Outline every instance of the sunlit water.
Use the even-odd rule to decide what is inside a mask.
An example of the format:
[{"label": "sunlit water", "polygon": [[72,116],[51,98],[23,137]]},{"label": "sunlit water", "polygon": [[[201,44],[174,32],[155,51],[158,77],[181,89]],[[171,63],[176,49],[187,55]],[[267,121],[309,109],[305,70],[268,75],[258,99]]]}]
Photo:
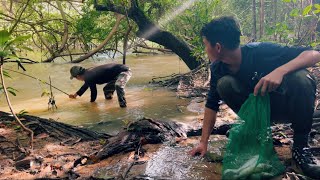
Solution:
[{"label": "sunlit water", "polygon": [[[148,117],[156,119],[166,119],[180,121],[187,121],[193,119],[198,113],[188,111],[185,107],[189,102],[189,100],[177,98],[175,93],[165,88],[157,87],[150,85],[149,82],[153,77],[164,76],[176,73],[183,73],[188,71],[186,65],[176,56],[142,56],[138,57],[132,56],[127,59],[128,66],[132,69],[133,75],[126,88],[127,108],[119,108],[116,95],[112,100],[105,100],[102,89],[104,85],[98,85],[98,96],[95,103],[90,103],[90,89],[81,97],[76,99],[69,99],[68,96],[54,89],[53,91],[58,109],[53,112],[48,110],[48,102],[49,98],[47,96],[41,97],[42,92],[46,89],[49,90],[48,86],[28,77],[10,72],[12,79],[6,78],[7,86],[11,86],[18,90],[17,96],[10,96],[15,112],[26,110],[29,114],[52,119],[69,124],[87,127],[91,129],[114,134],[125,124],[124,121],[130,121],[135,120],[141,117]],[[25,65],[27,71],[26,73],[46,81],[51,77],[53,85],[68,93],[75,93],[82,84],[82,82],[75,80],[70,80],[69,69],[74,64],[49,63],[51,64],[43,64]],[[121,63],[120,59],[115,60],[95,61],[92,60],[81,63],[82,67],[89,67],[112,62]],[[3,94],[0,94],[0,110],[5,111],[9,111]],[[17,70],[16,64],[5,64],[6,68]]]}]

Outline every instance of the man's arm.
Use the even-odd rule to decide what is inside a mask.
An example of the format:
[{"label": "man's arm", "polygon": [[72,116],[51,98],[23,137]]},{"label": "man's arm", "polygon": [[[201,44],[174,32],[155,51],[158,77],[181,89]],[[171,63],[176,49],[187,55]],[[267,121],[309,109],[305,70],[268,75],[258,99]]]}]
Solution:
[{"label": "man's arm", "polygon": [[287,74],[296,70],[305,68],[310,67],[314,65],[319,62],[320,62],[320,54],[318,51],[310,50],[309,51],[305,51],[303,52],[295,58],[287,63],[277,68],[270,73],[264,77],[260,79],[260,80],[257,84],[254,89],[254,95],[255,95],[259,94],[258,93],[260,89],[263,96],[266,92],[270,92],[273,91],[281,84],[283,77]]},{"label": "man's arm", "polygon": [[212,131],[216,121],[216,116],[217,112],[216,111],[206,107],[205,110],[204,115],[204,119],[203,123],[201,139],[199,145],[191,150],[189,153],[190,154],[193,156],[194,156],[198,153],[203,157],[207,151],[208,141],[210,135]]},{"label": "man's arm", "polygon": [[90,85],[91,97],[91,98],[90,102],[94,102],[96,100],[97,94],[97,89],[95,84],[91,84],[93,85]]},{"label": "man's arm", "polygon": [[87,90],[89,86],[85,83],[75,94],[69,94],[69,98],[76,99],[77,96],[82,96],[83,93]]},{"label": "man's arm", "polygon": [[87,83],[83,83],[85,84],[75,93],[79,96],[82,96],[84,93],[89,87]]}]

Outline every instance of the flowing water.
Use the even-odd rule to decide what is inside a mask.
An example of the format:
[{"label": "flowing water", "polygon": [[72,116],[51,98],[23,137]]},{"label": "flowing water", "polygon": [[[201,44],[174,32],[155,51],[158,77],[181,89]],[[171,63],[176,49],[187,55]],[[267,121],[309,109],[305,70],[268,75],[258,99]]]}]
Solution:
[{"label": "flowing water", "polygon": [[[180,121],[184,122],[193,119],[198,113],[188,111],[185,107],[189,102],[189,100],[177,98],[175,93],[166,88],[158,87],[148,84],[154,76],[155,77],[170,75],[174,73],[183,73],[188,71],[186,65],[176,56],[129,56],[127,59],[127,65],[132,69],[133,75],[126,87],[126,96],[128,104],[127,108],[119,108],[116,96],[111,100],[105,100],[102,89],[104,85],[98,85],[98,96],[95,103],[90,103],[90,89],[84,95],[75,99],[69,99],[68,96],[54,89],[53,91],[58,109],[54,111],[48,111],[48,96],[41,97],[42,91],[49,90],[49,86],[30,78],[13,72],[9,72],[12,78],[6,78],[7,86],[10,86],[18,90],[17,96],[10,96],[15,112],[24,110],[33,115],[47,118],[51,118],[58,121],[74,125],[86,127],[95,130],[112,134],[117,133],[125,123],[143,117],[148,117],[156,119],[166,119]],[[49,64],[43,64],[25,65],[27,74],[34,76],[45,81],[49,81],[49,76],[51,77],[53,85],[68,93],[75,93],[81,87],[82,82],[75,80],[70,80],[69,68],[74,64],[62,63],[51,63]],[[96,60],[87,60],[80,64],[84,67],[90,67],[106,63],[121,63],[121,58],[113,60],[106,60],[102,61]],[[3,94],[0,94],[0,111],[9,111]],[[17,70],[16,64],[5,64],[6,68]]]}]

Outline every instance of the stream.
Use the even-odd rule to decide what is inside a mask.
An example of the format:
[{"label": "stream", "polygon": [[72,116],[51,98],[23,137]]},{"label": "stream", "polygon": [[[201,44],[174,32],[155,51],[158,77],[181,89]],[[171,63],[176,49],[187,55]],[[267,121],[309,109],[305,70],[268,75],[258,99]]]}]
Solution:
[{"label": "stream", "polygon": [[[171,120],[183,122],[187,122],[198,116],[200,112],[190,112],[187,107],[191,100],[178,98],[174,92],[169,89],[149,84],[152,78],[170,75],[174,73],[184,73],[189,71],[186,65],[177,56],[171,55],[141,56],[130,55],[127,59],[127,65],[131,68],[133,75],[126,87],[127,108],[119,108],[116,96],[111,100],[105,100],[102,89],[105,85],[98,85],[98,96],[96,102],[90,104],[90,90],[88,89],[83,96],[76,99],[69,99],[67,95],[53,89],[53,93],[58,109],[54,111],[48,109],[49,96],[40,97],[43,91],[49,91],[49,86],[29,77],[12,72],[9,72],[11,78],[5,78],[7,86],[15,88],[18,91],[16,96],[10,95],[11,102],[16,113],[22,110],[27,111],[29,114],[46,118],[51,118],[58,121],[73,125],[85,127],[90,129],[111,134],[115,134],[127,123],[143,117],[147,117],[155,119]],[[27,70],[25,73],[48,82],[51,76],[52,84],[62,90],[70,94],[75,92],[81,87],[82,82],[75,80],[70,80],[70,75],[69,70],[74,64],[59,62],[55,63],[24,65]],[[80,65],[86,68],[99,65],[106,63],[123,63],[121,58],[112,59],[100,58],[83,61]],[[0,110],[9,112],[6,102],[4,94],[0,93]],[[5,64],[5,68],[24,72],[20,69],[18,70],[16,64]]]}]

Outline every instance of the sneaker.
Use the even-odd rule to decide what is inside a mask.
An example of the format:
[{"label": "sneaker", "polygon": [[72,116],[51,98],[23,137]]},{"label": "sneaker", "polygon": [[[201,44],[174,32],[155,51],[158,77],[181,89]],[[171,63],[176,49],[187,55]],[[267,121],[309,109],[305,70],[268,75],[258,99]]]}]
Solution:
[{"label": "sneaker", "polygon": [[113,93],[108,93],[106,94],[105,92],[105,99],[107,100],[111,100],[113,97]]},{"label": "sneaker", "polygon": [[110,96],[105,97],[106,100],[110,100],[114,97]]},{"label": "sneaker", "polygon": [[126,104],[127,103],[120,103],[120,107],[123,108],[127,107]]},{"label": "sneaker", "polygon": [[315,160],[309,148],[293,148],[292,153],[292,157],[295,165],[298,171],[298,172],[302,172],[305,176],[316,179],[320,179],[320,166],[316,164]]}]

